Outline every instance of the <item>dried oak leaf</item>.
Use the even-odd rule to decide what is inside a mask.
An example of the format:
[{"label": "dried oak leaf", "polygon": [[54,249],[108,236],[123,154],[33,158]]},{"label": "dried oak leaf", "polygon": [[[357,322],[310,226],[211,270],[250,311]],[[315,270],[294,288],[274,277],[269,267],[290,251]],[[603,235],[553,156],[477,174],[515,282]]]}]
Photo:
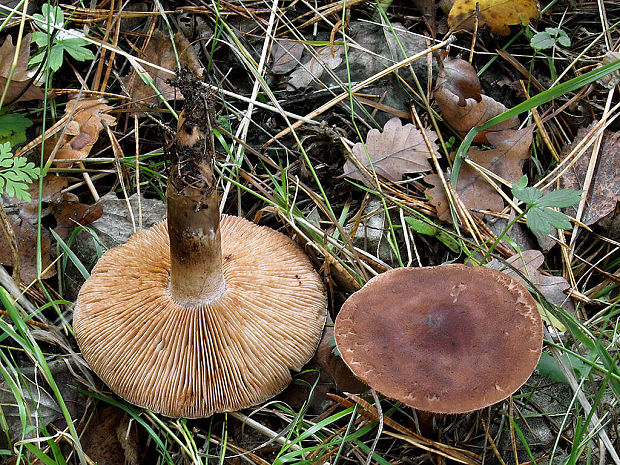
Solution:
[{"label": "dried oak leaf", "polygon": [[[614,212],[620,196],[620,132],[604,132],[603,140],[594,170],[591,184],[581,221],[587,225],[591,225]],[[560,188],[583,189],[585,180],[592,154],[593,147],[591,146],[560,178]],[[580,128],[573,143],[564,147],[563,152],[563,157],[568,156],[584,138],[597,122],[596,121],[586,128]],[[575,216],[576,208],[570,207],[567,213]]]},{"label": "dried oak leaf", "polygon": [[[466,61],[460,59],[444,60],[444,67],[437,80],[434,95],[445,120],[449,124],[463,137],[473,128],[506,111],[506,107],[493,99],[476,91],[479,85],[479,81],[473,67]],[[482,143],[488,142],[486,135],[491,132],[518,127],[519,121],[516,116],[508,120],[494,126],[487,131],[478,133],[473,142]]]},{"label": "dried oak leaf", "polygon": [[[91,150],[98,139],[100,133],[104,128],[103,122],[110,126],[114,126],[117,118],[107,113],[113,108],[106,104],[107,100],[97,99],[82,99],[78,101],[74,99],[67,103],[65,115],[73,114],[71,120],[66,121],[66,127],[63,139],[54,159],[54,164],[60,167],[71,167],[71,162],[62,162],[63,159],[80,159],[88,157]],[[57,142],[57,136],[51,136],[45,145],[45,155],[49,157]],[[50,128],[57,132],[59,128]]]},{"label": "dried oak leaf", "polygon": [[298,89],[302,89],[306,87],[315,79],[320,79],[325,68],[334,69],[342,62],[342,55],[344,51],[344,46],[338,45],[333,47],[327,46],[320,49],[315,56],[305,63],[297,68],[289,77],[288,83],[291,90]]},{"label": "dried oak leaf", "polygon": [[[411,124],[402,125],[400,119],[395,117],[386,122],[382,133],[375,129],[368,131],[366,144],[358,143],[353,146],[352,153],[356,160],[372,174],[373,167],[377,175],[392,181],[400,181],[405,173],[414,173],[427,171],[431,169],[428,159],[432,155],[420,130]],[[373,183],[370,176],[360,170],[357,163],[351,160],[347,160],[343,167],[345,176],[358,180],[368,187],[373,187]],[[430,142],[433,150],[440,157],[437,146],[433,141],[438,137],[432,130],[424,130]]]},{"label": "dried oak leaf", "polygon": [[272,60],[271,73],[277,75],[283,75],[289,73],[299,65],[304,50],[304,46],[302,43],[291,40],[282,39],[275,42],[272,49]]},{"label": "dried oak leaf", "polygon": [[532,18],[538,18],[540,15],[536,0],[455,0],[448,17],[448,24],[452,30],[466,30],[473,31],[475,27],[475,21],[476,9],[478,5],[478,13],[479,27],[486,25],[494,33],[505,36],[510,34],[510,30],[509,26],[522,24],[527,26]]},{"label": "dried oak leaf", "polygon": [[[17,61],[17,65],[6,90],[6,102],[21,101],[43,99],[45,95],[44,91],[31,82],[36,73],[36,70],[27,71],[30,51],[31,34],[27,34],[22,40]],[[0,49],[0,94],[5,91],[10,73],[12,63],[15,55],[16,47],[13,43],[11,35],[8,35]]]},{"label": "dried oak leaf", "polygon": [[[547,300],[570,311],[573,311],[573,303],[564,291],[570,288],[568,281],[564,277],[544,274],[539,271],[544,261],[544,257],[541,251],[535,250],[526,250],[519,254],[513,255],[505,261],[511,265],[525,276]],[[530,285],[519,274],[509,267],[494,259],[486,267],[497,269],[517,280],[523,285],[527,287]]]},{"label": "dried oak leaf", "polygon": [[[524,160],[529,159],[534,125],[520,130],[510,130],[488,133],[489,142],[496,148],[488,150],[469,149],[468,158],[477,164],[496,174],[510,183],[515,183],[523,176],[522,167]],[[469,209],[496,211],[501,211],[505,205],[503,199],[478,171],[468,164],[463,162],[459,173],[456,191],[464,205]],[[426,190],[426,194],[430,199],[430,203],[436,207],[438,218],[443,221],[450,222],[451,218],[448,200],[438,175],[433,174],[424,177],[424,182],[435,186]]]},{"label": "dried oak leaf", "polygon": [[[169,36],[160,31],[154,31],[144,51],[140,54],[140,58],[154,65],[173,71],[177,70],[177,62],[174,50]],[[123,79],[124,84],[133,100],[140,104],[149,104],[158,105],[161,101],[151,87],[144,82],[136,70],[132,70],[130,74]],[[180,33],[176,33],[173,38],[181,67],[187,67],[198,76],[202,76],[202,70],[190,42]],[[183,100],[183,95],[165,80],[172,78],[174,74],[166,73],[152,66],[144,65],[144,69],[148,72],[155,86],[166,100]]]}]

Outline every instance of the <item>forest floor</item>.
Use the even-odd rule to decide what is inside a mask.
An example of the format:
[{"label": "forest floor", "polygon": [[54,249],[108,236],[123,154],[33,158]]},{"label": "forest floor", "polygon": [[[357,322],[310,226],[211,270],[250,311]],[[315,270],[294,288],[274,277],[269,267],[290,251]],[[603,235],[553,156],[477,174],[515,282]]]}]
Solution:
[{"label": "forest floor", "polygon": [[[231,463],[408,464],[459,462],[469,464],[620,464],[620,378],[618,318],[620,311],[620,136],[618,85],[620,81],[620,4],[614,0],[583,1],[481,0],[441,0],[350,1],[118,1],[65,2],[0,1],[0,301],[0,460],[12,464],[181,464]],[[222,211],[283,232],[303,248],[326,286],[329,319],[316,356],[283,393],[252,409],[189,420],[168,418],[126,403],[99,379],[81,355],[71,323],[78,291],[102,253],[164,218],[169,156],[184,99],[170,81],[181,67],[202,76],[201,88],[214,113],[215,168]],[[366,388],[347,370],[335,347],[332,324],[346,299],[373,277],[393,268],[435,266],[450,263],[496,268],[520,281],[534,297],[544,322],[544,346],[536,371],[519,390],[503,401],[469,413],[430,416]],[[497,306],[494,296],[488,298],[490,315]],[[398,340],[392,350],[398,353],[407,342]],[[434,297],[443,283],[425,292]]]}]

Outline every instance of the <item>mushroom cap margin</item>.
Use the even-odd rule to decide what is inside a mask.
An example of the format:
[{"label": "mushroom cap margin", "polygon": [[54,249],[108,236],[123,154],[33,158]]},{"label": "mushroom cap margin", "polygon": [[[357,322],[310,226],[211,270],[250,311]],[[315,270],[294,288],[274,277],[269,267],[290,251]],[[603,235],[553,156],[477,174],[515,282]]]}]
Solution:
[{"label": "mushroom cap margin", "polygon": [[166,220],[133,235],[127,243],[109,250],[100,259],[78,295],[73,324],[79,347],[94,372],[115,392],[129,402],[167,416],[193,418],[206,417],[218,412],[233,411],[255,405],[279,393],[291,382],[291,370],[298,371],[313,355],[320,339],[325,321],[327,304],[323,284],[303,251],[284,234],[237,217],[223,215],[221,221],[223,272],[227,290],[219,301],[197,308],[185,308],[172,302],[169,295],[170,254]]}]

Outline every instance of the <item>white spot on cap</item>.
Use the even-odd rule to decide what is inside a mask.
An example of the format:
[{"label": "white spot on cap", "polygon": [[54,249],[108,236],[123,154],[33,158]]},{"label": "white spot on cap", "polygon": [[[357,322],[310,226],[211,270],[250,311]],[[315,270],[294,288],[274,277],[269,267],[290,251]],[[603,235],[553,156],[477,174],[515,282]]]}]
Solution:
[{"label": "white spot on cap", "polygon": [[452,287],[450,294],[451,297],[453,297],[453,303],[456,303],[460,294],[465,291],[467,287],[466,285],[461,283],[456,285]]}]

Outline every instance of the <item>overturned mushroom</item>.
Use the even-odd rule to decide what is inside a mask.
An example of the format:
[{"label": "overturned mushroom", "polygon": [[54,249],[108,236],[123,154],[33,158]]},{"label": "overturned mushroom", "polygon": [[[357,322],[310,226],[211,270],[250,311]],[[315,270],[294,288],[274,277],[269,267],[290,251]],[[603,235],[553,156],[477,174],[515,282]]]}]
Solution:
[{"label": "overturned mushroom", "polygon": [[470,268],[460,265],[444,265],[439,267],[394,269],[375,277],[346,301],[336,319],[335,338],[342,357],[354,374],[367,384],[388,397],[424,411],[439,413],[464,413],[485,407],[507,398],[526,382],[537,365],[542,349],[542,323],[535,301],[526,289],[513,279],[497,271],[480,267]]},{"label": "overturned mushroom", "polygon": [[232,411],[255,405],[279,393],[291,380],[290,370],[298,370],[312,357],[320,338],[326,315],[326,300],[321,280],[300,248],[287,237],[275,231],[232,216],[220,216],[211,161],[213,146],[208,114],[201,96],[186,96],[186,110],[179,121],[177,141],[171,152],[172,162],[168,188],[168,219],[148,230],[135,233],[127,243],[105,253],[80,291],[74,314],[74,327],[78,344],[91,367],[113,391],[130,402],[168,416],[205,417],[217,412]]}]

